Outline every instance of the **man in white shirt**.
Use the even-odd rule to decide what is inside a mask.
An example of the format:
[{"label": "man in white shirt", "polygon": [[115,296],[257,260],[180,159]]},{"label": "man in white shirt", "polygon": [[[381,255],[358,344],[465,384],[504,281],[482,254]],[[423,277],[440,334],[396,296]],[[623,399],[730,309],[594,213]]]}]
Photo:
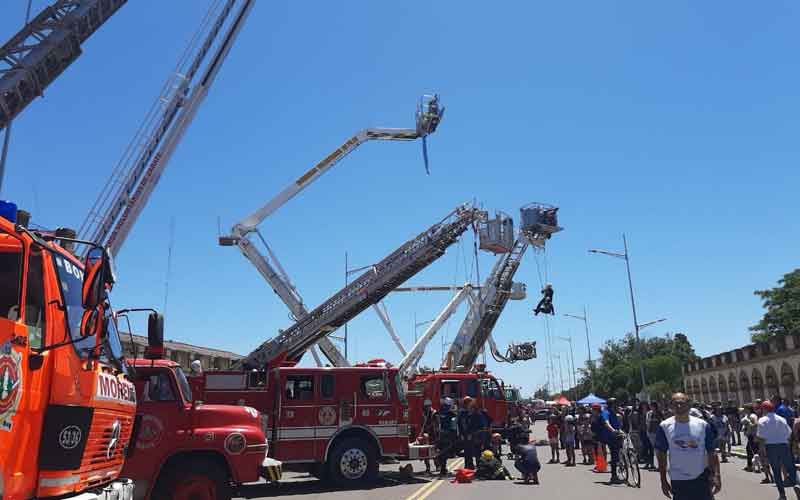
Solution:
[{"label": "man in white shirt", "polygon": [[[657,452],[662,491],[666,497],[676,500],[712,500],[713,496],[720,491],[722,486],[718,459],[715,450],[715,442],[716,432],[704,419],[691,416],[688,397],[682,393],[675,393],[672,398],[672,406],[676,415],[661,422],[657,430],[654,446]],[[667,477],[667,461],[669,457],[669,481]]]},{"label": "man in white shirt", "polygon": [[[761,405],[764,415],[758,421],[757,436],[765,445],[769,462],[772,468],[774,480],[779,492],[779,500],[786,500],[784,486],[792,486],[799,500],[800,500],[800,489],[797,485],[797,475],[788,443],[792,433],[791,428],[783,417],[776,414],[774,405],[770,401],[766,401]],[[784,485],[783,480],[782,467],[785,468],[790,480],[790,484]]]}]

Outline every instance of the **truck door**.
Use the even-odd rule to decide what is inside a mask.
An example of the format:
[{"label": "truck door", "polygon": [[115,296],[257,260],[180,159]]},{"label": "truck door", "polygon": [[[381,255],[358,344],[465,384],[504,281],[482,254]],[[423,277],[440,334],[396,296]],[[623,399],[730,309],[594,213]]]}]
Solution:
[{"label": "truck door", "polygon": [[[174,379],[173,372],[167,368],[153,370],[138,370],[136,384],[138,401],[137,414],[139,425],[135,441],[135,451],[136,463],[148,462],[149,469],[162,461],[163,457],[159,453],[173,450],[183,445],[184,440],[188,438],[187,431],[187,412],[184,403]],[[148,478],[152,470],[148,470],[146,475]]]},{"label": "truck door", "polygon": [[278,435],[278,442],[280,453],[279,459],[287,462],[296,461],[312,461],[316,455],[315,442],[315,428],[317,424],[317,399],[314,374],[286,374],[281,376],[282,384],[276,389],[281,391],[280,418],[280,427]]},{"label": "truck door", "polygon": [[328,441],[336,432],[340,425],[340,408],[336,393],[336,377],[331,373],[323,373],[318,376],[319,395],[316,419],[316,424],[314,428],[315,445],[315,453],[320,453],[319,461],[323,459],[322,455],[327,448]]},{"label": "truck door", "polygon": [[482,378],[481,383],[482,395],[485,407],[492,419],[492,428],[505,427],[507,411],[502,391],[494,378]]}]

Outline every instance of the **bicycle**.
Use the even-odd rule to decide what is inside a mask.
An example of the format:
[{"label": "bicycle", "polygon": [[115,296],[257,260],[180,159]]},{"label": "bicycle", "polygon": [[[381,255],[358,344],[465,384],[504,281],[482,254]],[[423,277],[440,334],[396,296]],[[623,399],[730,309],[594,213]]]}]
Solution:
[{"label": "bicycle", "polygon": [[639,454],[631,439],[630,434],[622,432],[623,443],[619,455],[618,476],[630,487],[641,488],[641,475],[639,465]]}]

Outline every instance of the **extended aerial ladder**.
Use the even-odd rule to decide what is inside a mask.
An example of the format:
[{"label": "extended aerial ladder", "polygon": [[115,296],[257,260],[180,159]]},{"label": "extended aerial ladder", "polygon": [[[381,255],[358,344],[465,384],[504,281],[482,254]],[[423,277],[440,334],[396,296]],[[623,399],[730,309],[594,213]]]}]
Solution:
[{"label": "extended aerial ladder", "polygon": [[128,0],[58,0],[43,10],[0,48],[0,131],[38,96],[42,96],[45,89],[82,53],[81,44],[102,26]]},{"label": "extended aerial ladder", "polygon": [[[399,364],[399,373],[405,378],[410,378],[415,373],[429,343],[442,327],[458,308],[464,300],[469,300],[471,304],[474,299],[473,292],[473,286],[467,282],[464,286],[460,287],[442,311],[437,316],[418,340],[413,347],[403,358]],[[451,289],[451,287],[408,287],[407,290],[412,291],[429,291],[445,289]]]},{"label": "extended aerial ladder", "polygon": [[[212,85],[255,3],[255,0],[228,0],[221,4],[213,2],[200,29],[191,42],[173,75],[169,78],[142,125],[120,160],[78,232],[82,239],[96,242],[108,248],[112,255],[116,255],[139,216],[189,126]],[[226,22],[237,3],[241,4],[225,28]],[[204,70],[200,71],[210,52],[212,56]]]},{"label": "extended aerial ladder", "polygon": [[241,365],[247,368],[262,368],[296,363],[306,350],[367,308],[383,299],[387,294],[444,254],[446,249],[458,239],[460,235],[476,222],[485,213],[470,205],[461,205],[443,219],[401,246],[309,313],[272,339],[265,342],[242,360]]},{"label": "extended aerial ladder", "polygon": [[491,336],[492,331],[512,294],[513,278],[529,245],[543,247],[552,234],[561,230],[557,222],[557,208],[551,206],[534,203],[521,208],[522,228],[511,247],[498,259],[482,288],[479,300],[473,302],[467,315],[447,354],[444,365],[447,370],[471,370],[488,340],[492,354],[497,361],[513,362],[519,360],[530,359],[536,355],[534,343],[512,344],[505,355],[501,354]]},{"label": "extended aerial ladder", "polygon": [[[231,234],[219,238],[219,245],[224,246],[238,246],[243,255],[248,259],[289,309],[294,319],[299,322],[304,320],[309,313],[304,304],[302,298],[258,228],[261,223],[362,144],[371,140],[404,141],[423,140],[423,155],[427,169],[428,162],[427,149],[427,136],[436,130],[443,116],[444,107],[439,106],[439,95],[425,95],[420,99],[415,116],[416,125],[414,129],[378,128],[367,128],[359,131],[252,214],[233,226]],[[333,366],[348,366],[347,360],[327,337],[321,336],[318,340],[320,349]],[[265,249],[267,256],[263,254],[250,238],[254,234],[258,237]],[[376,304],[376,310],[383,320],[381,313]],[[318,359],[314,349],[311,354]]]}]

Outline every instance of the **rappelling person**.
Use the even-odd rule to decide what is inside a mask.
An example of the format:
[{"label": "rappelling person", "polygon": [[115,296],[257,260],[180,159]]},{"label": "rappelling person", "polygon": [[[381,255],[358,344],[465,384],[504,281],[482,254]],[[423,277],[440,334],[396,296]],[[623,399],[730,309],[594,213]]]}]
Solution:
[{"label": "rappelling person", "polygon": [[553,315],[555,314],[554,310],[553,299],[554,291],[552,285],[548,282],[541,291],[542,297],[534,310],[534,314],[537,315],[541,313]]}]

